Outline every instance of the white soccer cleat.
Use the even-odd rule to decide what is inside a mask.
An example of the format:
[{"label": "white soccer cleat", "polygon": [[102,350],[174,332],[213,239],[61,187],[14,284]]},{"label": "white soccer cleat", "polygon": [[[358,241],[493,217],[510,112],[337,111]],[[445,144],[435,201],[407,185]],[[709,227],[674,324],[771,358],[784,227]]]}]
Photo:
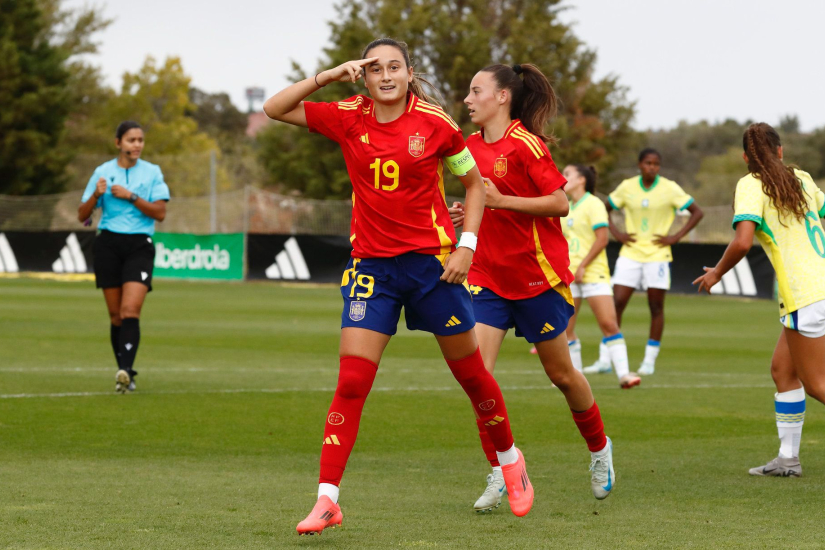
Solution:
[{"label": "white soccer cleat", "polygon": [[122,370],[117,371],[116,378],[116,392],[121,393],[126,393],[132,383],[129,376],[128,371]]},{"label": "white soccer cleat", "polygon": [[494,470],[493,473],[487,475],[487,487],[483,493],[474,504],[474,508],[477,513],[489,512],[499,507],[501,503],[502,495],[506,494],[506,487],[502,471],[500,470]]},{"label": "white soccer cleat", "polygon": [[613,370],[610,362],[602,362],[601,360],[597,360],[595,363],[587,367],[584,367],[582,372],[585,374],[598,374],[609,373]]},{"label": "white soccer cleat", "polygon": [[612,457],[612,440],[607,436],[607,448],[606,452],[600,453],[591,453],[592,460],[590,466],[592,491],[595,498],[601,500],[606,498],[611,492],[615,485],[615,474]]},{"label": "white soccer cleat", "polygon": [[627,374],[620,379],[620,387],[623,389],[629,389],[636,386],[640,385],[641,379],[636,373],[632,373],[632,372]]},{"label": "white soccer cleat", "polygon": [[643,361],[641,366],[638,371],[638,374],[645,376],[654,374],[655,368],[655,362]]}]

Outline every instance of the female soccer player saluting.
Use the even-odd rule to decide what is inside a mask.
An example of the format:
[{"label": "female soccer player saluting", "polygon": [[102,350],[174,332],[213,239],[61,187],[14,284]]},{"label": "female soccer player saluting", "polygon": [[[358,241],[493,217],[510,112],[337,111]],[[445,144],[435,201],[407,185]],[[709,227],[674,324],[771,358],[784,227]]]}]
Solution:
[{"label": "female soccer player saluting", "polygon": [[[654,371],[664,327],[664,304],[666,292],[670,287],[670,263],[672,259],[671,245],[675,244],[697,225],[703,216],[702,211],[677,183],[659,176],[661,156],[655,149],[643,149],[639,156],[640,176],[624,180],[606,200],[607,211],[624,209],[626,232],[622,232],[610,221],[610,230],[616,239],[623,244],[614,270],[613,287],[617,316],[620,327],[623,313],[635,289],[642,283],[647,290],[649,308],[651,313],[651,325],[644,359],[638,373],[642,375],[652,375]],[[690,212],[690,220],[675,234],[669,237],[668,233],[674,220],[676,211],[686,209]],[[601,362],[600,372],[609,372],[609,363]]]},{"label": "female soccer player saluting", "polygon": [[[608,241],[608,214],[602,201],[595,197],[596,173],[594,168],[581,165],[569,165],[562,171],[567,183],[564,189],[571,202],[569,215],[561,219],[562,228],[569,244],[570,270],[574,275],[574,281],[570,287],[575,307],[578,313],[584,298],[588,302],[604,335],[602,344],[608,347],[608,356],[615,369],[621,387],[627,389],[640,384],[640,378],[634,373],[629,372],[626,344],[618,326],[610,279],[609,268],[605,251]],[[581,344],[575,333],[577,314],[571,318],[566,331],[568,344],[574,367],[582,372]]]},{"label": "female soccer player saluting", "polygon": [[[383,351],[397,328],[401,307],[405,308],[408,328],[433,332],[454,376],[470,398],[494,445],[504,470],[507,487],[517,492],[512,512],[522,517],[532,506],[533,494],[521,452],[514,446],[505,405],[498,384],[485,369],[473,328],[475,324],[470,294],[464,284],[472,259],[484,206],[485,186],[459,128],[441,108],[425,101],[419,78],[414,74],[406,44],[385,37],[367,45],[360,61],[351,61],[286,88],[265,102],[264,111],[272,118],[310,129],[340,143],[353,185],[352,258],[342,280],[341,291],[344,300],[338,385],[326,421],[322,450],[318,501],[309,516],[296,527],[300,534],[313,534],[341,523],[342,515],[337,502],[342,475],[355,441],[364,403],[373,383]],[[444,197],[441,159],[467,188],[467,232],[455,249],[455,237]],[[363,75],[371,98],[359,95],[337,103],[306,103],[302,99],[331,82],[356,82]]]},{"label": "female soccer player saluting", "polygon": [[756,236],[775,269],[778,285],[780,322],[785,327],[779,337],[771,363],[771,373],[776,386],[775,407],[780,446],[778,457],[767,464],[750,470],[751,475],[765,476],[798,477],[802,474],[799,450],[805,411],[805,393],[825,404],[825,239],[820,220],[825,214],[825,196],[808,173],[782,164],[783,150],[778,133],[767,123],[749,125],[743,137],[744,157],[750,173],[738,181],[735,193],[733,223],[736,233],[718,264],[713,268],[705,268],[706,273],[693,282],[699,285],[699,291],[708,291],[748,253]]},{"label": "female soccer player saluting", "polygon": [[[602,420],[587,380],[572,364],[566,341],[565,330],[574,311],[569,285],[574,279],[569,270],[568,247],[558,218],[568,214],[569,203],[562,189],[566,181],[558,171],[544,142],[553,140],[543,133],[546,123],[555,115],[557,102],[555,93],[547,79],[536,66],[529,64],[509,66],[499,64],[486,67],[474,76],[466,100],[472,121],[483,129],[468,138],[467,144],[487,185],[485,213],[479,235],[479,247],[469,274],[477,332],[485,365],[492,374],[503,339],[509,328],[515,326],[516,334],[535,344],[542,364],[551,381],[563,392],[577,424],[591,451],[592,488],[595,498],[602,499],[609,495],[615,480],[612,461],[612,442],[605,436]],[[494,446],[488,437],[484,419],[477,419],[483,449],[493,468],[493,473],[487,476],[487,488],[474,506],[479,513],[498,507],[505,487]],[[454,223],[472,229],[469,207],[465,219],[459,203],[451,211]]]},{"label": "female soccer player saluting", "polygon": [[166,214],[166,204],[171,196],[159,167],[139,158],[144,146],[144,132],[136,122],[126,121],[117,127],[115,143],[120,152],[117,158],[100,165],[89,180],[78,211],[78,219],[82,222],[87,221],[95,208],[102,208],[102,216],[98,226],[100,232],[94,242],[94,268],[97,288],[102,288],[111,321],[110,337],[118,368],[116,376],[116,392],[135,391],[135,377],[137,373],[133,368],[140,338],[139,317],[147,292],[151,291],[152,276],[155,252],[152,236],[155,230],[155,221],[164,221]]}]

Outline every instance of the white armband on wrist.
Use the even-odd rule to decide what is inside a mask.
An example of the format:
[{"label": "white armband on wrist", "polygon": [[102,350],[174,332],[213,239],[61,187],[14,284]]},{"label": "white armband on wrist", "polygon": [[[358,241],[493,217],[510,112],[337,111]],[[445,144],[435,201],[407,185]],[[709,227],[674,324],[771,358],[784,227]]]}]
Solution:
[{"label": "white armband on wrist", "polygon": [[470,232],[463,232],[456,247],[465,247],[470,249],[475,252],[477,245],[477,236]]}]

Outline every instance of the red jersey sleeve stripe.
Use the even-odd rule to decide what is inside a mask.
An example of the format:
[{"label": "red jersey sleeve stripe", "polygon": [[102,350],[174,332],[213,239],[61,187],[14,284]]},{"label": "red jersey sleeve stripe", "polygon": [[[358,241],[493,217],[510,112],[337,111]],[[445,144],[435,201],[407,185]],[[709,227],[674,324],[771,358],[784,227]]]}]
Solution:
[{"label": "red jersey sleeve stripe", "polygon": [[513,132],[523,137],[530,140],[534,144],[536,148],[543,152],[543,149],[539,138],[522,127]]},{"label": "red jersey sleeve stripe", "polygon": [[540,142],[537,137],[519,128],[513,132],[513,136],[525,142],[536,157],[536,158],[540,158],[544,156],[544,150],[542,147]]},{"label": "red jersey sleeve stripe", "polygon": [[419,102],[415,109],[421,112],[434,115],[446,121],[453,128],[457,131],[460,131],[460,129],[453,119],[442,110],[436,107],[429,104],[423,102]]}]

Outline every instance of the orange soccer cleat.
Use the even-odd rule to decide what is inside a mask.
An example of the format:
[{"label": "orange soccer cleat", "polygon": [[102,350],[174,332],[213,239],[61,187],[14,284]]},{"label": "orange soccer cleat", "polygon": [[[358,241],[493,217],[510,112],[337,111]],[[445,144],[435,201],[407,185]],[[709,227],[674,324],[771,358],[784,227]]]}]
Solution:
[{"label": "orange soccer cleat", "polygon": [[522,452],[517,448],[518,458],[516,463],[501,466],[507,490],[510,507],[513,514],[519,517],[525,516],[530,510],[532,506],[534,498],[534,490],[526,471],[525,461]]},{"label": "orange soccer cleat", "polygon": [[328,496],[324,495],[319,498],[313,509],[306,519],[299,523],[296,528],[299,535],[312,535],[316,534],[320,535],[325,528],[329,527],[334,529],[337,526],[341,526],[343,517],[340,506],[332,501]]}]

